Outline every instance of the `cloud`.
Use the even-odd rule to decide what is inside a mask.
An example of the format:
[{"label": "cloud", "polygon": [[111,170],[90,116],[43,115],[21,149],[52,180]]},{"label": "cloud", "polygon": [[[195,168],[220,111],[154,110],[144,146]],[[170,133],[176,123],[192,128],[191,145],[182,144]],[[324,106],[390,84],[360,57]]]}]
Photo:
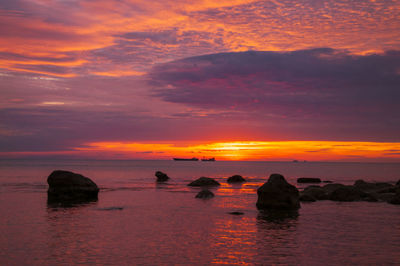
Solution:
[{"label": "cloud", "polygon": [[263,120],[276,123],[283,122],[293,125],[298,124],[311,130],[325,125],[333,127],[331,132],[335,137],[337,127],[358,132],[362,136],[382,134],[398,140],[400,131],[400,106],[397,101],[400,97],[400,76],[398,72],[400,68],[400,51],[389,51],[383,54],[363,55],[353,55],[345,51],[326,48],[286,52],[268,52],[256,51],[213,54],[188,58],[155,66],[148,75],[149,83],[153,88],[155,95],[169,102],[185,104],[189,106],[211,110],[233,110],[247,114],[251,118],[259,121]]}]

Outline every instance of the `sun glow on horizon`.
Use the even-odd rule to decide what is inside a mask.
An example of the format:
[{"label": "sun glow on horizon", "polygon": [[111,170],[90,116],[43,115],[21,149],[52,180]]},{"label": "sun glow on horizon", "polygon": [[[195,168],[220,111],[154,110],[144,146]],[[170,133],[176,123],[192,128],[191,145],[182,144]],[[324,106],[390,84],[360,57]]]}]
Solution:
[{"label": "sun glow on horizon", "polygon": [[324,161],[329,160],[345,160],[350,161],[378,159],[396,160],[400,160],[400,143],[392,142],[355,142],[333,141],[239,141],[237,142],[221,142],[197,144],[171,143],[150,143],[128,142],[97,142],[89,143],[84,146],[75,148],[75,150],[83,152],[96,152],[128,158],[159,159],[170,159],[173,157],[182,157],[189,158],[196,157],[200,158],[205,157],[214,157],[218,160],[254,160],[258,161],[269,160],[293,160],[297,159],[302,160]]}]

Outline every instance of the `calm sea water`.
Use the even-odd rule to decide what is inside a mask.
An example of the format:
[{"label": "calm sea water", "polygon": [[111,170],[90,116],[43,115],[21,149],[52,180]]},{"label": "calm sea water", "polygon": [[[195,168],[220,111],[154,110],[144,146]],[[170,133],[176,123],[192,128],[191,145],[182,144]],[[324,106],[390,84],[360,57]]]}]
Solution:
[{"label": "calm sea water", "polygon": [[[239,162],[116,161],[76,161],[2,160],[0,166],[0,265],[68,265],[85,264],[108,265],[173,265],[246,264],[269,265],[273,264],[294,265],[400,265],[400,206],[383,203],[356,202],[352,203],[342,203],[327,201],[303,204],[297,214],[276,217],[256,209],[256,189],[265,182],[271,173],[281,173],[294,185],[297,177],[318,177],[327,180],[349,184],[360,178],[369,181],[385,181],[394,182],[400,179],[400,164],[340,163]],[[67,208],[47,206],[47,176],[55,169],[69,170],[83,174],[97,183],[101,189],[98,202]],[[201,176],[207,176],[215,178],[222,183],[221,187],[212,189],[216,196],[207,200],[194,198],[199,189],[185,186],[191,181]],[[226,178],[234,174],[241,174],[249,180],[246,184],[233,186],[226,183]],[[157,169],[165,172],[173,179],[165,184],[156,184],[154,173]],[[230,215],[231,210],[243,212],[241,216]]]}]

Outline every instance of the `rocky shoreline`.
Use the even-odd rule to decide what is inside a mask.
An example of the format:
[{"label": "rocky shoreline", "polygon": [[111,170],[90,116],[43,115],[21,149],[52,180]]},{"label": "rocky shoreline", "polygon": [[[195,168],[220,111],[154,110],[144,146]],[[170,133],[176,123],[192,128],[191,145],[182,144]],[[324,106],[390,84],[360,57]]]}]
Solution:
[{"label": "rocky shoreline", "polygon": [[[352,185],[346,185],[329,182],[323,186],[317,185],[310,185],[300,191],[293,185],[288,183],[282,174],[271,174],[267,182],[257,189],[258,198],[256,204],[257,208],[261,210],[296,210],[301,207],[300,202],[314,202],[324,200],[343,202],[365,201],[370,202],[386,202],[392,204],[400,205],[400,180],[395,184],[384,182],[367,182],[363,180],[358,180]],[[98,186],[90,179],[80,174],[61,170],[54,170],[47,179],[48,187],[48,203],[67,206],[67,203],[81,203],[93,201],[97,201],[99,190]],[[206,199],[213,198],[214,194],[207,188],[212,187],[217,187],[221,184],[214,179],[207,177],[201,177],[188,184],[188,186],[199,187],[203,189],[196,196],[196,198]],[[167,182],[171,178],[166,174],[158,170],[154,175],[157,177],[156,182]],[[239,175],[235,175],[227,178],[227,183],[242,183],[247,181]],[[299,178],[297,183],[325,183],[318,178]]]}]

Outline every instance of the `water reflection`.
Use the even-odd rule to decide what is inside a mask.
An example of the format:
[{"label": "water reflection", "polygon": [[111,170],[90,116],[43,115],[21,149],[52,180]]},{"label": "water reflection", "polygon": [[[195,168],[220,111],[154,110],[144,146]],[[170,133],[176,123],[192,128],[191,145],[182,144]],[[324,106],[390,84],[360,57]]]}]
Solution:
[{"label": "water reflection", "polygon": [[257,233],[255,242],[258,250],[258,259],[266,264],[285,264],[294,265],[298,264],[301,253],[298,229],[298,219],[299,215],[297,211],[289,211],[263,210],[257,215],[256,222]]},{"label": "water reflection", "polygon": [[97,198],[85,199],[77,199],[61,200],[58,198],[48,197],[47,200],[47,205],[48,209],[68,208],[72,208],[83,207],[90,204],[90,205],[97,204],[98,200]]},{"label": "water reflection", "polygon": [[291,226],[297,223],[297,218],[299,217],[299,213],[298,210],[260,210],[258,215],[257,218],[257,223],[260,224],[271,224],[269,223]]}]

